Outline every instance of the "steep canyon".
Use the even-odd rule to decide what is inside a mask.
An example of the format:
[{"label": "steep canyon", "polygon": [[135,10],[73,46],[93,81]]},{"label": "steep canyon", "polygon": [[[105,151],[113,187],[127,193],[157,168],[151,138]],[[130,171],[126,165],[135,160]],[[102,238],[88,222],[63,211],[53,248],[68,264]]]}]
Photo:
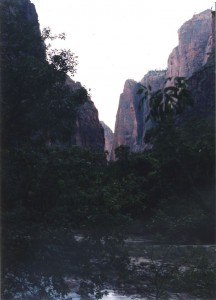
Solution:
[{"label": "steep canyon", "polygon": [[[150,85],[153,92],[164,87],[166,78],[171,77],[170,85],[176,76],[189,78],[188,83],[194,100],[194,107],[190,109],[179,118],[179,122],[191,115],[205,116],[210,115],[214,112],[215,101],[214,97],[215,81],[215,76],[214,72],[215,66],[214,56],[215,48],[215,17],[213,12],[207,10],[199,14],[195,15],[188,21],[184,23],[178,31],[179,41],[178,46],[174,48],[168,58],[167,70],[159,70],[149,71],[140,82],[144,86]],[[143,141],[146,132],[152,125],[150,121],[144,122],[149,111],[147,102],[146,101],[140,110],[140,98],[137,94],[139,87],[139,83],[133,80],[126,80],[123,92],[120,96],[119,105],[116,119],[114,137],[112,152],[112,158],[115,158],[114,152],[115,148],[121,145],[128,145],[132,151],[136,152],[145,149],[146,145]]]}]

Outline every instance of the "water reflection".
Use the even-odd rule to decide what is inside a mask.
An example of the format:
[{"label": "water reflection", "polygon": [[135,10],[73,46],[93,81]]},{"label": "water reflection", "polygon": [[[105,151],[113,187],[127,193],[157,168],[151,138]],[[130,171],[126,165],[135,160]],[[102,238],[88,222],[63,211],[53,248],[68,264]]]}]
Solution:
[{"label": "water reflection", "polygon": [[[132,299],[134,300],[139,299],[133,296],[126,296],[120,295],[112,291],[108,291],[109,293],[108,295],[104,295],[101,299],[102,300],[132,300]],[[67,297],[65,299],[69,300],[73,299],[71,300],[82,300],[80,296],[76,293],[72,292],[73,293],[69,293]],[[142,298],[142,300],[144,300],[147,298]]]},{"label": "water reflection", "polygon": [[[21,264],[9,262],[3,273],[3,299],[38,300],[44,299],[49,300],[77,300],[98,299],[107,300],[156,299],[187,299],[215,299],[216,265],[215,258],[216,246],[153,245],[140,238],[125,239],[121,236],[82,235],[78,236],[71,232],[58,230],[47,233],[41,231],[39,236],[35,237],[36,244],[35,253],[27,253],[20,258]],[[109,292],[107,296],[104,292],[105,290]],[[67,290],[67,296],[64,295]]]}]

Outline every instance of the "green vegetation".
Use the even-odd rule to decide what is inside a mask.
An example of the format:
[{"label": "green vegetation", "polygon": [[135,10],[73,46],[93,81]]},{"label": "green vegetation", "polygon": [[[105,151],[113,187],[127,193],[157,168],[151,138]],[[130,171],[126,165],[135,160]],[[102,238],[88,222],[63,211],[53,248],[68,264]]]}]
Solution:
[{"label": "green vegetation", "polygon": [[[214,243],[214,172],[215,166],[214,119],[192,119],[180,127],[175,127],[172,105],[176,113],[181,112],[189,99],[184,80],[177,79],[175,86],[154,94],[150,114],[156,123],[146,136],[147,142],[153,143],[154,147],[141,153],[131,153],[128,147],[122,146],[116,149],[117,161],[107,163],[105,153],[97,152],[70,145],[70,138],[74,130],[76,112],[79,106],[87,100],[87,91],[83,88],[73,93],[66,88],[65,82],[68,71],[73,75],[76,70],[77,60],[72,52],[64,50],[51,50],[50,46],[45,46],[43,40],[56,38],[48,28],[43,31],[43,39],[32,21],[26,19],[14,1],[5,0],[1,3],[2,25],[1,55],[2,97],[1,101],[2,117],[1,185],[2,193],[2,299],[11,299],[15,296],[19,299],[62,299],[68,288],[64,279],[69,278],[76,279],[79,285],[79,294],[85,296],[89,293],[100,299],[106,288],[113,287],[123,289],[129,285],[135,288],[130,292],[142,295],[154,294],[159,299],[165,296],[164,291],[170,288],[177,292],[187,291],[192,295],[209,298],[214,297],[212,288],[215,278],[215,266],[211,266],[204,253],[198,265],[192,263],[184,274],[173,266],[163,263],[161,268],[155,264],[155,258],[149,266],[131,264],[123,239],[130,234],[147,237],[156,244]],[[174,103],[177,95],[182,100],[183,106]],[[172,287],[164,279],[164,273],[172,281]],[[156,99],[164,99],[163,104]],[[149,289],[144,288],[146,281]],[[64,38],[64,34],[56,37]],[[183,262],[188,266],[190,262]]]},{"label": "green vegetation", "polygon": [[148,299],[171,299],[175,298],[190,299],[214,299],[216,294],[215,288],[216,276],[215,253],[215,248],[213,247],[192,246],[156,245],[147,245],[144,243],[140,243],[138,250],[136,244],[129,245],[129,250],[133,262],[131,271],[132,273],[125,287],[125,293],[129,286],[135,287],[135,291],[139,293],[138,298],[146,297]]},{"label": "green vegetation", "polygon": [[[151,85],[145,86],[140,83],[140,88],[137,92],[138,95],[144,94],[140,101],[140,105],[143,105],[143,100],[148,101],[149,105],[149,113],[145,121],[147,122],[150,118],[152,122],[161,123],[171,118],[175,115],[177,115],[183,112],[187,106],[193,106],[193,100],[187,86],[187,80],[183,77],[174,77],[174,85],[165,87],[156,91],[152,91]],[[167,78],[165,83],[170,80],[173,78]]]},{"label": "green vegetation", "polygon": [[[214,205],[214,131],[211,122],[198,120],[183,127],[165,131],[156,139],[154,149],[140,153],[131,153],[122,146],[117,152],[118,161],[107,164],[104,153],[98,153],[74,146],[64,150],[60,147],[46,148],[36,148],[24,147],[3,152],[2,188],[3,192],[2,212],[3,231],[2,264],[4,292],[5,299],[11,299],[11,292],[19,291],[22,281],[26,278],[21,299],[25,299],[24,293],[29,285],[41,288],[45,299],[49,299],[45,289],[41,286],[40,277],[44,277],[48,286],[50,277],[57,292],[67,291],[62,277],[83,278],[80,282],[80,293],[90,292],[95,295],[108,286],[119,287],[123,284],[137,282],[142,285],[147,280],[140,277],[139,268],[131,275],[123,239],[127,235],[138,235],[150,239],[152,243],[169,244],[208,244],[214,242],[214,222],[215,218]],[[175,290],[186,292],[196,296],[201,293],[209,299],[213,292],[215,270],[209,262],[207,271],[198,270],[194,266],[179,279],[175,278]],[[165,273],[173,278],[175,266],[165,265]],[[158,291],[174,288],[166,281]],[[204,274],[206,271],[211,278],[211,289],[210,290]],[[77,242],[74,238],[78,233],[83,237],[83,243]],[[132,291],[145,295],[145,290],[137,285],[137,290]],[[153,293],[154,280],[147,291]],[[201,288],[195,284],[198,277],[203,287]],[[142,266],[142,274],[146,274],[145,266]],[[150,268],[154,275],[158,269]],[[162,280],[160,276],[157,280]]]},{"label": "green vegetation", "polygon": [[[2,115],[2,143],[4,147],[19,146],[28,143],[36,145],[43,145],[48,142],[53,143],[57,141],[66,143],[73,132],[76,112],[77,107],[87,99],[87,93],[84,87],[72,94],[65,85],[66,76],[69,71],[72,75],[76,70],[77,61],[75,56],[68,50],[56,50],[49,47],[47,50],[43,40],[54,38],[51,33],[47,28],[44,32],[44,38],[42,38],[34,20],[27,19],[23,10],[13,1],[3,1],[1,4],[1,55],[2,101],[1,105]],[[48,52],[49,60],[46,59],[46,49]]]}]

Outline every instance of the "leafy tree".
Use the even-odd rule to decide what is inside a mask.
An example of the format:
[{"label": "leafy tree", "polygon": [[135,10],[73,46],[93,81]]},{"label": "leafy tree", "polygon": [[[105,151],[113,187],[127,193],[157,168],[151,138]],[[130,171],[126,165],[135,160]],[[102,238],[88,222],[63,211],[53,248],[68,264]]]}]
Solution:
[{"label": "leafy tree", "polygon": [[[65,85],[67,73],[71,73],[72,75],[76,72],[77,58],[70,50],[57,50],[45,46],[44,39],[40,34],[37,22],[27,17],[25,11],[22,7],[22,2],[16,2],[9,0],[1,2],[1,47],[0,52],[1,59],[2,95],[1,99],[2,119],[2,146],[19,146],[27,143],[42,144],[49,142],[69,142],[74,129],[76,110],[87,98],[87,91],[83,88],[73,93]],[[50,31],[46,31],[45,36],[47,39],[51,35]],[[51,38],[64,38],[63,34]]]},{"label": "leafy tree", "polygon": [[76,68],[78,64],[77,58],[79,58],[73,53],[72,53],[70,49],[53,49],[50,42],[47,41],[52,41],[56,39],[66,40],[65,39],[66,37],[64,33],[58,34],[59,35],[54,35],[49,27],[43,29],[42,34],[42,38],[46,46],[46,53],[48,62],[55,67],[55,69],[62,72],[66,74],[69,73],[72,77],[76,72]]},{"label": "leafy tree", "polygon": [[129,153],[129,151],[130,147],[122,145],[120,146],[115,149],[115,153],[116,159],[120,161],[124,161],[128,160],[129,156],[130,151]]},{"label": "leafy tree", "polygon": [[[141,106],[144,100],[149,102],[149,106],[150,110],[146,118],[147,122],[150,118],[154,122],[159,122],[164,120],[172,116],[182,113],[188,105],[193,105],[193,101],[190,93],[187,88],[187,80],[183,77],[174,77],[174,86],[168,86],[153,92],[151,86],[146,87],[146,86],[140,84],[141,88],[136,93],[140,95],[144,93],[144,94],[140,101]],[[171,80],[169,77],[166,81]]]},{"label": "leafy tree", "polygon": [[[2,292],[5,299],[11,299],[18,291],[23,299],[28,299],[27,291],[37,298],[63,297],[67,289],[64,278],[73,275],[80,280],[79,294],[86,297],[87,292],[99,299],[105,286],[128,287],[128,282],[141,293],[146,294],[144,283],[156,284],[157,295],[172,282],[176,291],[176,285],[180,283],[184,287],[188,277],[190,284],[186,290],[192,293],[194,285],[196,289],[194,293],[204,297],[206,290],[213,285],[214,270],[191,268],[183,276],[170,264],[162,264],[162,268],[154,261],[149,265],[131,265],[123,246],[122,233],[145,233],[155,239],[159,234],[163,236],[159,241],[178,242],[212,242],[214,234],[214,191],[214,122],[210,120],[193,120],[181,127],[175,127],[174,116],[183,111],[190,99],[187,89],[186,81],[182,78],[176,78],[174,85],[152,93],[151,86],[143,87],[139,94],[145,93],[143,100],[150,101],[150,117],[156,125],[149,133],[149,141],[154,143],[154,147],[142,153],[131,153],[126,145],[116,149],[117,161],[106,163],[105,154],[74,146],[68,147],[75,119],[76,110],[87,97],[85,88],[72,93],[64,84],[68,72],[76,72],[77,60],[73,53],[62,50],[51,50],[51,46],[44,43],[57,37],[64,39],[64,34],[53,35],[49,28],[43,30],[43,39],[33,21],[26,19],[18,2],[6,0],[1,1],[2,27],[1,55],[2,59],[2,112],[3,120],[2,179],[2,259]],[[82,233],[80,242],[75,239],[77,231]],[[147,286],[147,291],[152,292],[156,286]],[[48,142],[55,144],[51,147],[46,147]],[[177,273],[178,279],[172,278]]]}]

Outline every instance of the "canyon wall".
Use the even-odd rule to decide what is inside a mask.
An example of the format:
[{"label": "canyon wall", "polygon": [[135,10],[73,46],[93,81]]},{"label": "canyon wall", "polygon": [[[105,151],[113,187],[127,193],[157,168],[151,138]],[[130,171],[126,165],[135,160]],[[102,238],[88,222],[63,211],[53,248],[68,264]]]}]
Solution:
[{"label": "canyon wall", "polygon": [[[83,147],[90,148],[96,150],[104,151],[105,144],[104,131],[103,127],[100,122],[98,116],[98,111],[88,95],[86,102],[79,107],[77,111],[76,118],[75,132],[71,139],[71,143]],[[69,77],[67,77],[66,84],[70,89],[72,94],[78,90],[83,87],[80,82],[76,82]]]},{"label": "canyon wall", "polygon": [[[80,101],[81,105],[73,101],[73,97],[77,90],[84,89],[80,83],[77,83],[68,77],[66,77],[66,85],[69,89],[73,105],[66,107],[65,93],[64,74],[56,76],[57,71],[46,62],[46,48],[41,35],[37,13],[34,5],[28,0],[0,0],[1,43],[0,52],[3,62],[1,68],[4,79],[1,81],[3,88],[2,96],[5,103],[9,103],[9,106],[5,105],[2,113],[5,117],[3,123],[5,141],[9,144],[16,145],[23,145],[23,143],[42,143],[47,145],[58,144],[64,146],[68,146],[72,144],[97,150],[104,151],[104,130],[98,119],[98,112],[94,104],[89,97],[83,97]],[[58,138],[62,136],[64,129],[64,125],[67,130],[71,129],[74,133],[62,144]],[[61,110],[61,103],[57,103],[56,97],[62,97],[62,105],[65,108]],[[61,86],[56,94],[51,92],[60,84],[61,81]],[[55,111],[56,120],[51,120],[51,116],[54,112]],[[70,115],[71,122],[65,119]],[[69,124],[70,128],[66,128],[66,123]],[[57,128],[58,125],[59,132],[52,128]],[[50,138],[50,131],[52,131],[52,138]],[[73,110],[77,113],[74,117]],[[28,74],[28,78],[24,77]]]},{"label": "canyon wall", "polygon": [[[193,108],[188,110],[178,119],[181,121],[189,116],[194,115],[205,116],[214,112],[215,98],[215,76],[214,72],[215,66],[214,54],[215,50],[215,15],[209,9],[199,14],[194,15],[191,19],[183,24],[178,31],[179,43],[173,50],[169,56],[168,61],[167,70],[159,71],[149,71],[140,82],[144,86],[150,85],[153,92],[166,86],[165,79],[172,76],[171,85],[174,77],[179,76],[189,78],[188,82],[195,104]],[[115,148],[121,145],[128,145],[133,152],[144,150],[146,146],[143,141],[146,132],[152,125],[150,120],[146,122],[145,119],[149,112],[148,102],[146,100],[142,106],[142,110],[139,109],[141,97],[136,94],[139,88],[139,84],[132,80],[127,80],[125,84],[123,92],[120,96],[119,105],[116,120],[113,145],[112,154],[112,159],[115,158],[114,152]]]},{"label": "canyon wall", "polygon": [[[137,92],[139,88],[139,83],[133,80],[126,80],[124,87],[123,92],[120,96],[119,105],[116,118],[115,128],[113,142],[113,147],[111,156],[114,160],[115,156],[114,150],[121,145],[125,145],[129,146],[131,150],[136,151],[140,151],[144,149],[143,138],[147,129],[151,127],[151,121],[145,122],[145,118],[148,112],[148,102],[141,103],[139,94],[137,96]],[[149,71],[143,78],[140,82],[144,86],[151,85],[152,91],[157,90],[163,86],[164,84],[166,72],[165,70],[156,70],[154,71]]]},{"label": "canyon wall", "polygon": [[78,110],[76,118],[76,122],[75,137],[74,135],[75,140],[74,144],[79,146],[84,147],[90,148],[96,150],[104,151],[105,144],[104,131],[104,130],[98,119],[98,112],[93,102],[90,99],[82,105]]},{"label": "canyon wall", "polygon": [[111,156],[112,147],[113,141],[113,133],[111,129],[102,121],[100,121],[101,124],[104,130],[105,145],[104,149],[107,153],[107,160],[110,160]]},{"label": "canyon wall", "polygon": [[169,56],[168,61],[167,77],[189,77],[198,70],[206,63],[212,47],[212,23],[211,21],[212,17],[211,10],[207,10],[199,14],[194,15],[193,18],[183,24],[178,31],[179,43],[177,47],[173,49],[173,50]]},{"label": "canyon wall", "polygon": [[137,127],[137,119],[140,117],[136,115],[142,116],[142,112],[137,109],[138,107],[137,102],[138,104],[138,97],[136,96],[137,86],[137,82],[133,80],[126,80],[124,87],[123,92],[120,96],[119,105],[117,113],[115,127],[113,143],[113,149],[123,144],[132,147],[138,142]]}]

